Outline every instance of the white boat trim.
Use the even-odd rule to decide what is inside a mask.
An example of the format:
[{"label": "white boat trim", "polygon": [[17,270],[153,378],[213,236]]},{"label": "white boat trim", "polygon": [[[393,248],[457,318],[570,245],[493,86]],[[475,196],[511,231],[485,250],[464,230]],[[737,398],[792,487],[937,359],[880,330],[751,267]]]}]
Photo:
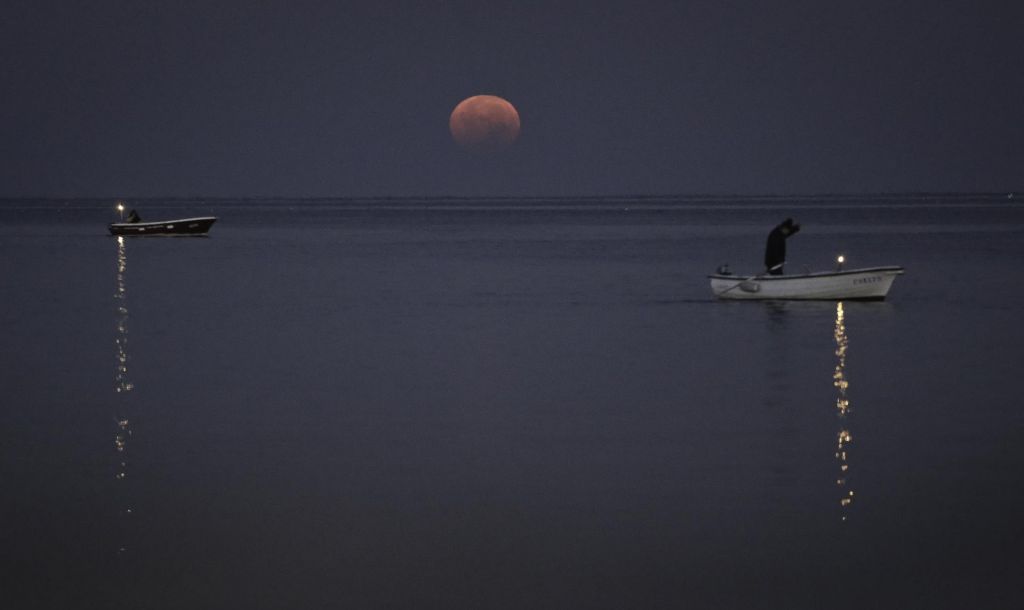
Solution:
[{"label": "white boat trim", "polygon": [[163,227],[177,223],[182,223],[200,221],[208,221],[217,217],[195,217],[179,219],[174,219],[161,221],[129,223],[127,222],[111,223],[110,226],[120,228],[130,228]]}]

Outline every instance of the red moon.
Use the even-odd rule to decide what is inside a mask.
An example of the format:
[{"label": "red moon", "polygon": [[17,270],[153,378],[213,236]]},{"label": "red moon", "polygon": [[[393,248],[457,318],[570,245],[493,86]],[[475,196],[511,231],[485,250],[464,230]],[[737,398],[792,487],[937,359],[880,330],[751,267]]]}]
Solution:
[{"label": "red moon", "polygon": [[452,112],[449,121],[449,126],[453,139],[460,145],[468,150],[475,152],[493,153],[506,148],[518,138],[520,131],[520,117],[514,106],[505,99],[490,95],[476,95],[468,98],[459,103]]}]

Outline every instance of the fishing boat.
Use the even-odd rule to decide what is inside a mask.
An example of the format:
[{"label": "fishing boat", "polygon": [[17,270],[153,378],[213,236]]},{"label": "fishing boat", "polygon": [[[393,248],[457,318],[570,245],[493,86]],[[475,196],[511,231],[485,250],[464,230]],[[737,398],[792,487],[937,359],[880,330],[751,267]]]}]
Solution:
[{"label": "fishing boat", "polygon": [[195,217],[152,222],[125,222],[111,223],[108,228],[111,234],[117,236],[183,235],[205,235],[209,230],[211,226],[217,219],[216,217]]},{"label": "fishing boat", "polygon": [[896,277],[904,273],[904,268],[897,266],[882,266],[867,268],[806,273],[799,275],[759,275],[748,277],[740,277],[721,270],[708,276],[713,295],[720,299],[773,300],[883,300],[887,295]]},{"label": "fishing boat", "polygon": [[141,218],[135,210],[130,210],[127,221],[123,218],[125,208],[124,201],[118,200],[115,207],[121,216],[121,222],[112,223],[108,226],[111,235],[118,236],[184,235],[205,235],[217,218],[213,216],[184,218],[151,222],[142,222]]}]

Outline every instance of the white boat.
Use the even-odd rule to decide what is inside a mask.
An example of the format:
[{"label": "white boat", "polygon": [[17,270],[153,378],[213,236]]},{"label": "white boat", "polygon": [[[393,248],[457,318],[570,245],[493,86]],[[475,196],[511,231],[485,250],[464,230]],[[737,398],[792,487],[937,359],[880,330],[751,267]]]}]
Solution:
[{"label": "white boat", "polygon": [[749,277],[742,277],[726,273],[709,274],[712,293],[719,299],[798,300],[881,300],[886,297],[896,277],[904,273],[904,268],[897,266],[884,266],[869,268],[808,273],[800,275],[760,275]]}]

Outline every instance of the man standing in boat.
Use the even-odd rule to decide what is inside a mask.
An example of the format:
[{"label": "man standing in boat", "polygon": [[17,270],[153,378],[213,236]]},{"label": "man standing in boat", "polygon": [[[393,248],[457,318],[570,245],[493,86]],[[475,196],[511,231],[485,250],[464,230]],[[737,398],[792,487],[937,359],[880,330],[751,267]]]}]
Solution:
[{"label": "man standing in boat", "polygon": [[776,226],[770,233],[768,237],[765,254],[764,263],[768,274],[773,275],[782,275],[786,254],[786,239],[800,230],[800,225],[794,222],[792,218],[786,218],[783,222]]}]

